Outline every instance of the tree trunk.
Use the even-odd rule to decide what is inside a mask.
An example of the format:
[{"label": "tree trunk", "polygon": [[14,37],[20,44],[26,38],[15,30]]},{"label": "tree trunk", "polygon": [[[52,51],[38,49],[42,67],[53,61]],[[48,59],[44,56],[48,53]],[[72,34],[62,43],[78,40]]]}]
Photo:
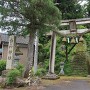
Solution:
[{"label": "tree trunk", "polygon": [[28,50],[28,61],[27,62],[25,71],[24,76],[25,78],[29,76],[29,71],[32,69],[34,57],[34,45],[35,35],[36,31],[34,29],[34,31],[30,33],[29,37]]},{"label": "tree trunk", "polygon": [[37,67],[38,61],[38,44],[39,40],[38,35],[38,29],[36,32],[34,45],[35,49],[34,47],[34,74],[36,74],[38,66]]}]

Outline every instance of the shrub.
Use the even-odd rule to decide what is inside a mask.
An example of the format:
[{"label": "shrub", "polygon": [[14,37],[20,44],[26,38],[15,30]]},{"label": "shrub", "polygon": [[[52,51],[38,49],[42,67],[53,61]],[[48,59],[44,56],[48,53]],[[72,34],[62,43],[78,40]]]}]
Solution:
[{"label": "shrub", "polygon": [[69,76],[72,75],[73,70],[70,62],[66,62],[64,66],[64,68],[65,74]]},{"label": "shrub", "polygon": [[16,67],[17,70],[19,70],[21,77],[24,70],[24,66],[22,64],[18,63],[18,65]]},{"label": "shrub", "polygon": [[17,76],[18,77],[22,76],[22,74],[24,70],[24,66],[23,65],[18,63],[18,64],[15,69],[9,71],[6,78],[7,78],[6,83],[8,85],[12,85],[16,83]]},{"label": "shrub", "polygon": [[0,75],[2,71],[6,69],[6,61],[4,60],[0,60]]},{"label": "shrub", "polygon": [[16,78],[20,76],[20,74],[19,70],[15,69],[11,70],[8,72],[6,79],[7,78],[6,82],[8,86],[9,85],[15,84],[16,80]]},{"label": "shrub", "polygon": [[46,70],[43,68],[39,68],[41,69],[38,69],[35,75],[37,76],[41,76],[45,75]]}]

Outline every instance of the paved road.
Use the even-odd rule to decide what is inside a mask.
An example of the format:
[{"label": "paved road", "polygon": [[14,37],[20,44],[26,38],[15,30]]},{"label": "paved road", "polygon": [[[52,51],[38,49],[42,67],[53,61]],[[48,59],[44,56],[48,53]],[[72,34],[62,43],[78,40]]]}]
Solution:
[{"label": "paved road", "polygon": [[57,85],[48,86],[45,88],[43,89],[46,90],[90,90],[90,80],[89,82],[86,80],[75,80],[71,81],[63,81],[61,84]]}]

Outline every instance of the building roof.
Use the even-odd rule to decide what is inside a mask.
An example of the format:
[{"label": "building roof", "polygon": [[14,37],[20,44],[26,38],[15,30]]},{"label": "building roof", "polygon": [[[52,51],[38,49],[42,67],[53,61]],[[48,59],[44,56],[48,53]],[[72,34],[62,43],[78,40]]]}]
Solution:
[{"label": "building roof", "polygon": [[[29,37],[27,36],[25,37],[21,36],[17,36],[16,39],[16,43],[19,44],[28,44],[29,40]],[[8,34],[0,33],[0,39],[1,37],[0,41],[1,40],[0,42],[4,42],[8,43],[9,42],[9,38]]]}]

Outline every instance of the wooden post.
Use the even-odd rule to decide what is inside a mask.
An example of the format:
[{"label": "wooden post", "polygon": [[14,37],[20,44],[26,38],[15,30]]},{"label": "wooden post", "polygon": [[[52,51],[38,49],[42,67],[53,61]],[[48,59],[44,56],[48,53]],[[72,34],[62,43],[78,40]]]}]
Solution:
[{"label": "wooden post", "polygon": [[66,44],[66,60],[64,61],[68,61],[68,46]]},{"label": "wooden post", "polygon": [[50,55],[49,68],[49,73],[54,73],[54,69],[55,59],[55,55],[56,43],[56,36],[55,32],[52,33],[52,37],[51,50]]}]

